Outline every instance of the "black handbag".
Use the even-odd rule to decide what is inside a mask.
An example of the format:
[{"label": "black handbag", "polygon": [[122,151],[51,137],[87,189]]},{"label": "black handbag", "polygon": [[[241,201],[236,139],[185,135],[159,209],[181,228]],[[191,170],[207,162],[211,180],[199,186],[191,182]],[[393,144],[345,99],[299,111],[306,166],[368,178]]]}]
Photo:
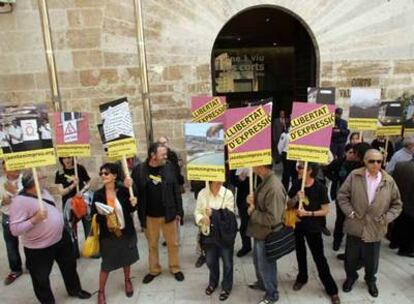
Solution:
[{"label": "black handbag", "polygon": [[285,226],[282,222],[275,227],[271,233],[269,233],[265,240],[264,244],[265,248],[265,254],[269,262],[273,262],[295,250],[296,245],[295,241],[294,228]]}]

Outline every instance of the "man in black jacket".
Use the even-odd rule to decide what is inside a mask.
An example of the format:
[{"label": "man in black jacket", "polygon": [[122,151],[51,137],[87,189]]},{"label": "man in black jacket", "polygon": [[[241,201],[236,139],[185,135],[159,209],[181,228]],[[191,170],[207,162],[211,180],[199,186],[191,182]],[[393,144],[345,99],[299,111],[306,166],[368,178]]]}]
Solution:
[{"label": "man in black jacket", "polygon": [[[138,199],[138,212],[141,225],[145,230],[146,237],[148,242],[149,252],[149,273],[143,278],[143,283],[148,283],[161,273],[158,250],[160,231],[162,231],[167,244],[168,251],[169,267],[170,272],[174,275],[177,281],[184,281],[184,274],[180,271],[179,258],[179,250],[177,240],[177,221],[180,221],[183,216],[182,198],[176,176],[176,172],[171,163],[167,162],[167,148],[160,143],[152,143],[149,148],[147,160],[143,163],[135,167],[132,173],[132,178]],[[126,186],[132,181],[127,180]]]},{"label": "man in black jacket", "polygon": [[344,150],[347,139],[348,136],[350,132],[348,128],[347,121],[341,118],[343,113],[343,109],[341,108],[336,108],[335,113],[335,126],[333,127],[332,134],[331,144],[330,149],[335,158],[339,158],[343,156],[344,154]]}]

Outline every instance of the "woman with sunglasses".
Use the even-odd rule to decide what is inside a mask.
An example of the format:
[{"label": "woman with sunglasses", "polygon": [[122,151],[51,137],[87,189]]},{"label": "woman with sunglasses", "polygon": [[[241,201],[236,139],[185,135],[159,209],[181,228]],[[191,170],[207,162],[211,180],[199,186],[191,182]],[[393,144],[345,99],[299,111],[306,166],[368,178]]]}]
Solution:
[{"label": "woman with sunglasses", "polygon": [[[105,288],[109,272],[123,267],[125,283],[125,292],[128,298],[133,296],[133,286],[130,279],[130,265],[136,262],[139,258],[137,246],[137,238],[131,213],[135,212],[136,198],[130,197],[128,189],[118,183],[119,171],[119,166],[113,163],[107,163],[100,167],[100,174],[104,186],[94,193],[92,210],[92,214],[97,214],[97,220],[99,227],[99,232],[100,248],[102,259],[99,281],[98,304],[105,304]],[[111,207],[113,211],[109,214],[102,209],[102,204]]]},{"label": "woman with sunglasses", "polygon": [[[323,220],[329,212],[329,200],[326,187],[316,179],[319,169],[319,165],[315,163],[308,163],[308,169],[304,177],[303,163],[298,162],[297,169],[299,179],[293,183],[288,193],[289,197],[288,208],[297,208],[297,213],[299,220],[296,225],[295,231],[296,247],[296,253],[299,271],[292,290],[298,291],[308,282],[308,275],[305,239],[308,245],[318,270],[319,277],[323,284],[327,293],[330,297],[333,304],[339,304],[338,288],[331,274],[330,269],[325,256],[322,235]],[[305,189],[303,193],[301,190],[302,179],[305,179]],[[303,201],[302,208],[299,204],[299,201]]]}]

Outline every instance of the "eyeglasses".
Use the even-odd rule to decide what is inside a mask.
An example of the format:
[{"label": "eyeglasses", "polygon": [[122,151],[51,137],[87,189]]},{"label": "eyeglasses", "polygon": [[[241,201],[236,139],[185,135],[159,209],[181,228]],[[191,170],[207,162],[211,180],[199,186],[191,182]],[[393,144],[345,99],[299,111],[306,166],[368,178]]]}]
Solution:
[{"label": "eyeglasses", "polygon": [[374,160],[372,159],[367,161],[369,162],[367,163],[371,164],[378,163],[376,164],[381,164],[382,162],[382,160]]},{"label": "eyeglasses", "polygon": [[110,173],[106,171],[102,171],[104,172],[100,172],[99,175],[100,176],[104,176],[102,175],[107,176],[110,174]]}]

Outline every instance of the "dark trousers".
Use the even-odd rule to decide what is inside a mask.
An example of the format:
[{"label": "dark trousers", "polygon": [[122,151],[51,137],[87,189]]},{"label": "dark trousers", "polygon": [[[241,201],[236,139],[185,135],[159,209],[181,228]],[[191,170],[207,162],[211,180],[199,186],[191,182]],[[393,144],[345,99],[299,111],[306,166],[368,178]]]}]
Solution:
[{"label": "dark trousers", "polygon": [[334,238],[334,245],[340,246],[342,242],[344,235],[343,231],[343,227],[345,219],[345,216],[343,212],[339,206],[337,202],[335,202],[336,208],[336,216],[334,232],[333,236]]},{"label": "dark trousers", "polygon": [[332,143],[330,147],[330,149],[335,158],[341,158],[345,153],[345,143]]},{"label": "dark trousers", "polygon": [[25,247],[24,249],[27,261],[27,265],[30,273],[35,294],[38,300],[43,304],[49,304],[56,303],[50,285],[50,275],[54,261],[56,261],[59,267],[68,293],[71,294],[77,294],[81,289],[80,281],[76,269],[76,259],[73,253],[73,244],[68,232],[64,231],[62,239],[57,243],[46,248],[38,249],[30,249]]},{"label": "dark trousers", "polygon": [[346,243],[345,260],[345,269],[347,278],[354,280],[358,279],[357,269],[360,264],[361,258],[362,258],[365,271],[365,280],[367,283],[376,282],[376,274],[378,270],[380,246],[380,242],[364,242],[361,238],[349,235],[347,235]]},{"label": "dark trousers", "polygon": [[242,242],[242,248],[245,249],[250,249],[252,248],[251,243],[251,238],[247,236],[246,235],[247,228],[249,219],[249,216],[247,212],[247,208],[246,197],[241,197],[237,199],[237,206],[240,218],[240,224],[239,231]]},{"label": "dark trousers", "polygon": [[297,161],[288,160],[287,158],[287,154],[286,152],[282,152],[282,164],[283,168],[282,177],[282,183],[288,192],[290,180],[292,183],[297,179],[296,162]]},{"label": "dark trousers", "polygon": [[395,221],[391,236],[391,242],[399,247],[399,252],[404,253],[410,253],[414,252],[414,218],[411,217],[404,213],[402,213]]},{"label": "dark trousers", "polygon": [[334,295],[338,294],[338,289],[336,284],[330,272],[330,269],[325,256],[324,255],[324,250],[322,236],[321,232],[311,233],[307,233],[300,229],[295,229],[296,249],[296,253],[298,264],[299,272],[296,281],[302,283],[307,283],[308,279],[307,258],[307,254],[305,242],[305,238],[309,247],[314,261],[317,267],[319,277],[328,295]]},{"label": "dark trousers", "polygon": [[22,262],[19,251],[19,241],[18,237],[13,236],[11,233],[9,226],[9,216],[3,214],[2,220],[3,232],[4,239],[6,246],[7,254],[9,265],[10,270],[13,272],[21,272],[22,270]]},{"label": "dark trousers", "polygon": [[210,272],[209,277],[209,286],[213,287],[217,287],[219,283],[220,273],[220,268],[219,261],[221,257],[223,264],[223,272],[222,289],[229,292],[232,290],[233,284],[233,247],[227,247],[216,245],[210,245],[206,251],[206,262]]}]

